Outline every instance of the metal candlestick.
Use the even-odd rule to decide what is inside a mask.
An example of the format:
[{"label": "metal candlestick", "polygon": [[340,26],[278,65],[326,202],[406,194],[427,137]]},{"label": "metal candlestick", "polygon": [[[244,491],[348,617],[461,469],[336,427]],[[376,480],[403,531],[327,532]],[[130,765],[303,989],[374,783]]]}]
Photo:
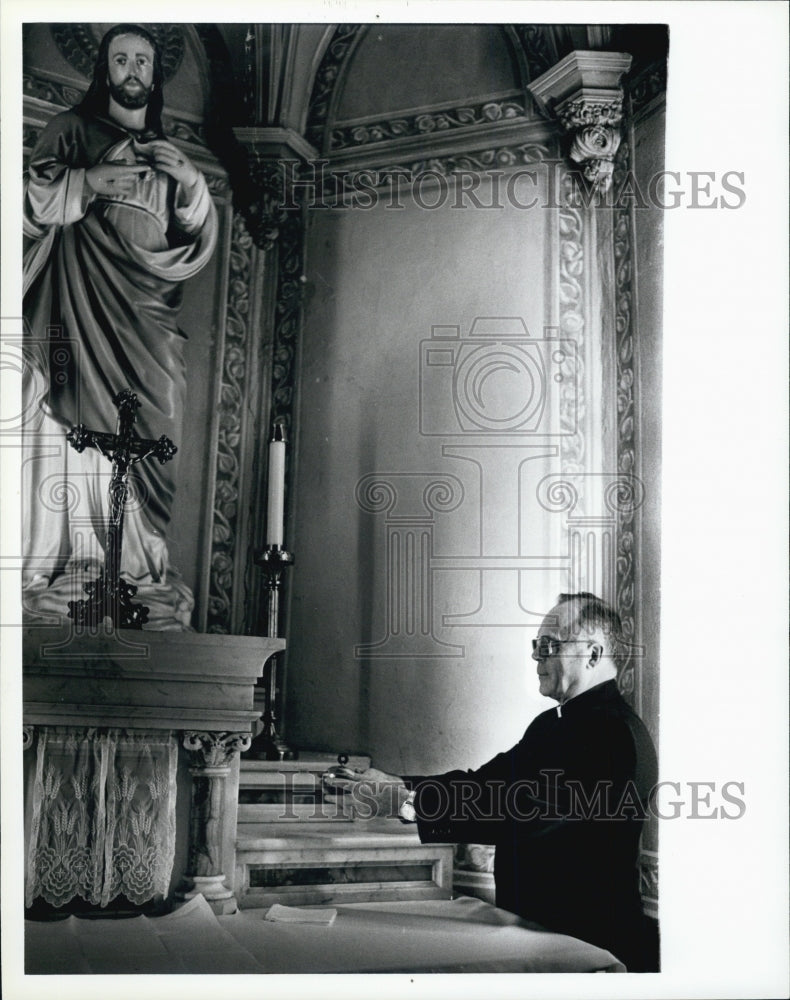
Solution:
[{"label": "metal candlestick", "polygon": [[[268,760],[296,760],[297,754],[279,736],[276,729],[276,666],[278,653],[270,658],[268,665],[268,678],[265,684],[265,709],[262,719],[263,729],[253,740],[247,755],[253,758]],[[294,562],[294,556],[278,545],[269,545],[257,556],[255,563],[263,568],[265,576],[264,583],[267,593],[267,635],[274,638],[278,636],[279,610],[279,601],[285,568]]]}]

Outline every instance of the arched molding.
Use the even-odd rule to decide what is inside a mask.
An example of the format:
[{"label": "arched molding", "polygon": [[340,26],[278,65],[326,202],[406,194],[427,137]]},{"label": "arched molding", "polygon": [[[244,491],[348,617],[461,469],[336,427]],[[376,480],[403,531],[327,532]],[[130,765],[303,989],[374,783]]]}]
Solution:
[{"label": "arched molding", "polygon": [[517,77],[513,91],[479,95],[461,106],[458,101],[415,107],[360,120],[340,120],[337,109],[353,67],[353,61],[371,26],[346,24],[337,26],[329,39],[324,36],[322,54],[315,53],[317,62],[304,130],[305,137],[328,162],[330,172],[335,168],[351,169],[410,162],[442,155],[450,156],[482,149],[494,149],[542,139],[557,132],[557,126],[544,118],[527,89],[528,83],[556,60],[557,47],[549,25],[499,25],[505,42],[513,57]]},{"label": "arched molding", "polygon": [[306,138],[323,154],[327,152],[329,144],[329,134],[335,119],[334,112],[343,90],[343,86],[351,65],[353,53],[368,30],[368,25],[343,24],[336,26],[324,49],[314,77],[309,100],[305,129]]},{"label": "arched molding", "polygon": [[[306,30],[307,26],[300,26],[297,30],[297,39],[293,51],[293,66],[288,70],[291,98],[284,107],[284,117],[301,135],[307,135],[312,98],[317,77],[326,53],[335,35],[338,25],[332,24],[325,27],[318,43],[314,44],[309,37]],[[297,80],[295,67],[301,59],[301,55],[303,48],[309,53],[312,48],[309,58],[309,69],[303,80]]]}]

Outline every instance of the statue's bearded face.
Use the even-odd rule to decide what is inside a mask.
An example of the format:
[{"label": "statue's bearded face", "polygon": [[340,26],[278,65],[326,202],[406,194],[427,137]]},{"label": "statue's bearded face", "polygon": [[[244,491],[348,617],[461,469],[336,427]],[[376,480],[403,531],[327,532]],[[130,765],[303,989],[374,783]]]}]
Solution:
[{"label": "statue's bearded face", "polygon": [[144,108],[148,103],[153,86],[154,60],[154,51],[146,40],[136,35],[128,34],[115,37],[110,42],[108,53],[108,83],[111,96],[121,107],[132,109]]}]

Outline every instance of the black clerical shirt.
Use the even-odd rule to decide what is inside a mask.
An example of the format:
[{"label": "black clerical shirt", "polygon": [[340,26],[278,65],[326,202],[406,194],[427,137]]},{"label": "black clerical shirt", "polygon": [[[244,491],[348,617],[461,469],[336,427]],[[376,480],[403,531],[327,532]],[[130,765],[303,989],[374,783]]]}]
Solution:
[{"label": "black clerical shirt", "polygon": [[424,841],[496,844],[495,875],[497,905],[552,930],[572,935],[608,949],[634,970],[642,966],[643,922],[637,868],[639,840],[651,792],[657,781],[656,753],[646,727],[621,696],[614,679],[596,686],[533,719],[520,742],[476,770],[405,779],[416,791],[414,803],[420,839]]}]

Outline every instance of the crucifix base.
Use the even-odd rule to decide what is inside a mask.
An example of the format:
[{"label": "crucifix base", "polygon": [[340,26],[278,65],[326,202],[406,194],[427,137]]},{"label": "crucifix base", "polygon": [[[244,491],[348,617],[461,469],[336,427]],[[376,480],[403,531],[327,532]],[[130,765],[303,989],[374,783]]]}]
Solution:
[{"label": "crucifix base", "polygon": [[83,590],[88,594],[87,598],[68,602],[69,616],[78,626],[99,626],[107,617],[119,628],[141,629],[148,620],[149,608],[130,599],[137,593],[137,587],[120,578],[114,580],[108,579],[102,571],[97,579],[84,585]]}]

